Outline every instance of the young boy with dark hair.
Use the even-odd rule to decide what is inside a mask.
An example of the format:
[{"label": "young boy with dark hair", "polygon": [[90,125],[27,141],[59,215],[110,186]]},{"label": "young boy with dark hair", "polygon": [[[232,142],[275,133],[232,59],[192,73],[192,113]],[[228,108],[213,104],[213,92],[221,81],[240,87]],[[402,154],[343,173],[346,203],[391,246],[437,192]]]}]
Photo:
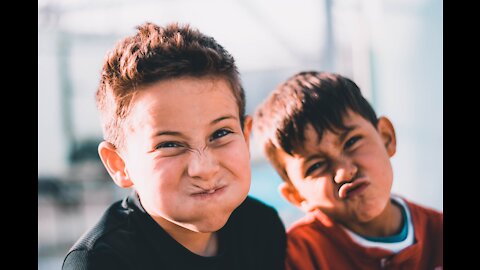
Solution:
[{"label": "young boy with dark hair", "polygon": [[284,181],[279,188],[284,198],[306,212],[306,216],[293,224],[287,232],[286,268],[307,270],[316,269],[443,269],[443,213],[416,204],[399,195],[391,194],[393,175],[390,159],[396,152],[396,138],[393,124],[385,117],[378,117],[355,83],[349,79],[337,74],[311,71],[297,73],[275,89],[258,108],[254,116],[253,135],[259,140],[268,159]]},{"label": "young boy with dark hair", "polygon": [[285,229],[276,211],[257,200],[248,196],[251,180],[249,141],[252,119],[245,115],[245,96],[233,57],[212,38],[187,25],[171,24],[161,27],[149,22],[138,27],[137,33],[120,41],[105,59],[96,96],[97,105],[101,115],[104,139],[97,148],[102,162],[115,183],[122,188],[132,188],[132,194],[110,206],[96,225],[77,241],[64,259],[63,269],[239,269],[284,269]]}]

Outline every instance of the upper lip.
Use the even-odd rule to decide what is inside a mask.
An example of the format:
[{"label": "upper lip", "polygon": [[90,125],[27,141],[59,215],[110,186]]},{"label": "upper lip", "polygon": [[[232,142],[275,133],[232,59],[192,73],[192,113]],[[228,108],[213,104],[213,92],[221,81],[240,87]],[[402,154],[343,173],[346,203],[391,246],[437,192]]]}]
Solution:
[{"label": "upper lip", "polygon": [[341,185],[340,186],[338,190],[338,197],[342,199],[347,197],[348,193],[348,192],[361,186],[365,184],[368,184],[368,182],[366,178],[355,178],[355,180],[348,182],[345,183]]},{"label": "upper lip", "polygon": [[192,195],[206,194],[215,192],[217,190],[222,188],[226,186],[227,185],[217,185],[212,187],[206,188],[197,186],[196,190],[193,193],[192,191]]}]

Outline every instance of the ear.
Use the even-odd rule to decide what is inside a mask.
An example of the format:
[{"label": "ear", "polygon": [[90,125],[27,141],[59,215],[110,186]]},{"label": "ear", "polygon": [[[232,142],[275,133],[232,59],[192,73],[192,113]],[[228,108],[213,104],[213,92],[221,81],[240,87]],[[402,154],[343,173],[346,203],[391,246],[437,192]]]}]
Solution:
[{"label": "ear", "polygon": [[383,141],[387,151],[388,155],[391,157],[395,154],[396,150],[396,138],[395,131],[393,125],[389,119],[385,117],[380,117],[377,124],[377,130],[379,133]]},{"label": "ear", "polygon": [[291,184],[289,183],[283,182],[279,184],[278,188],[281,195],[289,202],[299,208],[303,209],[304,204],[305,200],[298,192],[296,188]]},{"label": "ear", "polygon": [[252,121],[253,121],[251,116],[247,115],[244,120],[243,132],[244,138],[246,142],[248,147],[251,145],[249,145],[250,141],[250,134],[252,127]]},{"label": "ear", "polygon": [[115,183],[120,187],[125,188],[132,187],[133,183],[130,179],[126,171],[125,163],[123,159],[119,154],[115,146],[108,142],[104,141],[99,144],[98,148],[98,152],[103,164],[112,178]]}]

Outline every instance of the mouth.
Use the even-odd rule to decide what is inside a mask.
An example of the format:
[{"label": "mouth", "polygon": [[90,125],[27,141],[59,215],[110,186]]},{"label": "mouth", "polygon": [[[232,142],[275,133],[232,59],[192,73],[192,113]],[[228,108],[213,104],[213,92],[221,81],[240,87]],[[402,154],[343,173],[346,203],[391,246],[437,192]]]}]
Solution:
[{"label": "mouth", "polygon": [[197,199],[209,199],[217,197],[223,193],[225,192],[226,186],[217,186],[219,187],[209,188],[211,189],[206,189],[196,192],[192,193],[191,196]]},{"label": "mouth", "polygon": [[365,179],[357,179],[353,181],[352,182],[343,184],[339,189],[338,194],[338,195],[340,199],[344,199],[351,198],[360,194],[371,184]]}]

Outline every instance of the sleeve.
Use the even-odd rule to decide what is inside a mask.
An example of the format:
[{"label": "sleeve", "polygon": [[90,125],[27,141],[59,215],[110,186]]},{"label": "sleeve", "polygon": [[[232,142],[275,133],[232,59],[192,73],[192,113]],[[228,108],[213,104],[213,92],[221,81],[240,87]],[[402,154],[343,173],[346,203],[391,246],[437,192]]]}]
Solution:
[{"label": "sleeve", "polygon": [[62,270],[101,270],[108,269],[125,270],[130,269],[126,263],[116,254],[111,251],[106,250],[96,251],[78,250],[74,250],[69,253],[64,260],[62,267]]}]

